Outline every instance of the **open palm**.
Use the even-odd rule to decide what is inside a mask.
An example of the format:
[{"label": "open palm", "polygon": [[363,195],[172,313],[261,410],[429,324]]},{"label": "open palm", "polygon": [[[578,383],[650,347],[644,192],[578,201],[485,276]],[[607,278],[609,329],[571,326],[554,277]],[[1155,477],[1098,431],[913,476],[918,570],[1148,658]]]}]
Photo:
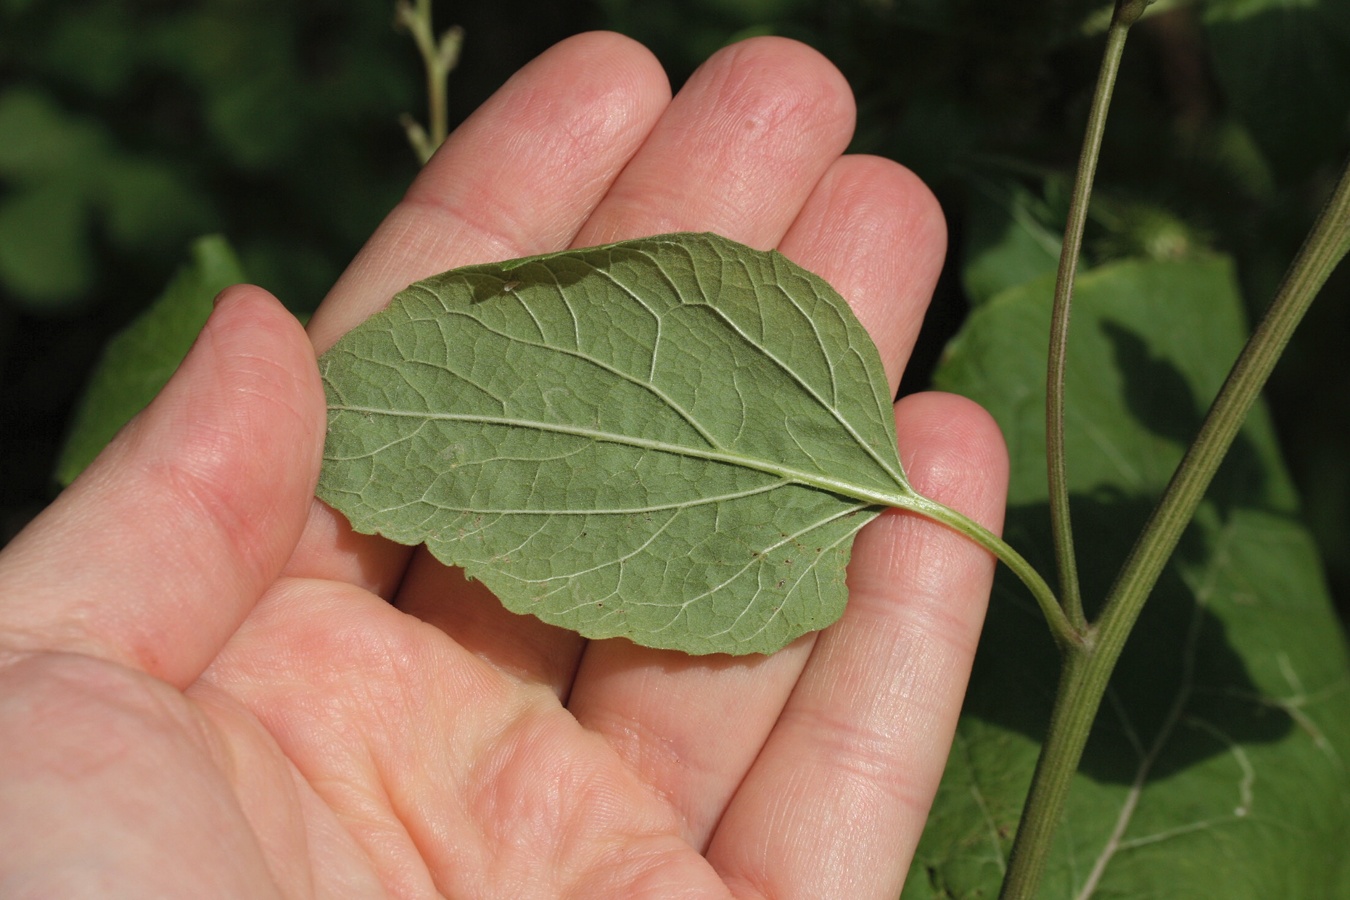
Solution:
[{"label": "open palm", "polygon": [[[0,895],[603,897],[895,897],[944,765],[989,590],[992,559],[944,527],[901,513],[886,513],[859,533],[849,571],[850,605],[841,622],[770,657],[688,657],[617,641],[591,642],[504,610],[487,592],[422,553],[355,533],[313,498],[325,418],[314,356],[412,281],[454,266],[678,230],[711,230],[756,247],[774,247],[836,285],[874,337],[894,387],[906,361],[946,249],[942,218],[932,197],[907,170],[884,160],[842,155],[853,128],[853,104],[844,80],[816,53],[791,42],[760,38],[719,52],[672,101],[663,72],[645,49],[612,34],[569,39],[520,72],[450,138],[331,292],[306,333],[261,289],[229,290],[173,383],[0,558]],[[996,529],[1007,470],[996,428],[978,408],[953,396],[910,396],[896,407],[901,451],[914,487]]]}]

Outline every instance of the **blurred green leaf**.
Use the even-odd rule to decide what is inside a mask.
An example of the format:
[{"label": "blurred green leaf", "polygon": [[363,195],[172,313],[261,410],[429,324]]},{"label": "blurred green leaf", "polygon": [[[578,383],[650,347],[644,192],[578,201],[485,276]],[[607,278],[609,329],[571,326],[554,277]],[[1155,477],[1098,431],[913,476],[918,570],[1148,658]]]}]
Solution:
[{"label": "blurred green leaf", "polygon": [[121,157],[108,160],[96,192],[108,238],[128,251],[157,246],[184,233],[203,232],[214,222],[210,201],[170,163],[138,157]]},{"label": "blurred green leaf", "polygon": [[132,252],[145,251],[169,242],[181,244],[181,235],[206,230],[214,223],[209,201],[174,165],[121,150],[98,121],[64,110],[48,92],[21,86],[0,94],[0,187],[10,189],[0,195],[0,282],[18,305],[50,314],[88,303],[94,288],[94,246],[101,229],[113,244]]},{"label": "blurred green leaf", "polygon": [[[1052,856],[1041,896],[1165,896],[1177,898],[1341,897],[1350,889],[1350,868],[1343,850],[1350,836],[1350,666],[1310,537],[1296,518],[1297,505],[1263,409],[1246,426],[1134,631],[1094,728]],[[1231,264],[1221,258],[1180,262],[1125,262],[1090,271],[1079,280],[1069,358],[1069,469],[1081,574],[1088,597],[1101,597],[1246,334]],[[948,770],[915,861],[904,897],[989,897],[995,894],[1048,715],[1058,669],[1057,656],[1036,609],[1008,578],[999,580]],[[1045,498],[1042,390],[1050,279],[1005,291],[973,313],[938,374],[938,386],[974,397],[992,410],[1008,438],[1014,467],[1006,538],[1043,569],[1053,565]]]},{"label": "blurred green leaf", "polygon": [[78,185],[54,181],[13,193],[0,200],[0,283],[8,288],[15,302],[31,310],[52,311],[64,309],[74,304],[93,281],[94,269],[86,238],[89,225],[89,211]]},{"label": "blurred green leaf", "polygon": [[229,245],[222,237],[203,237],[192,246],[190,260],[177,274],[161,296],[140,316],[108,342],[75,413],[69,433],[56,467],[55,476],[62,485],[70,484],[125,424],[150,402],[173,374],[208,318],[214,297],[224,288],[243,281],[245,277]]},{"label": "blurred green leaf", "polygon": [[1334,159],[1345,142],[1350,111],[1350,4],[1342,0],[1211,0],[1204,8],[1205,31],[1216,75],[1229,104],[1241,115],[1274,167],[1284,173],[1298,175]]},{"label": "blurred green leaf", "polygon": [[113,2],[79,3],[78,14],[52,17],[50,39],[44,48],[43,61],[50,70],[60,74],[61,79],[103,97],[111,97],[127,89],[140,61],[137,53],[129,51],[142,36],[127,4]]},{"label": "blurred green leaf", "polygon": [[[86,219],[76,238],[59,245],[116,276],[76,284],[72,274],[83,270],[77,258],[66,273],[56,252],[26,258],[22,280],[0,278],[6,299],[49,312],[78,304],[111,322],[123,322],[132,311],[124,298],[148,293],[191,236],[208,232],[230,233],[242,246],[267,243],[276,258],[304,256],[307,265],[274,267],[268,286],[296,309],[311,309],[415,173],[395,118],[414,105],[418,74],[384,4],[283,6],[259,0],[199,0],[167,6],[124,0],[63,5],[47,0],[17,14],[2,28],[5,71],[15,76],[0,82],[0,201],[23,189],[58,183],[82,205]],[[60,285],[63,307],[53,305],[52,288],[33,296],[44,280]]]},{"label": "blurred green leaf", "polygon": [[106,136],[97,124],[74,116],[64,110],[47,91],[25,85],[17,85],[0,93],[0,177],[23,184],[50,177],[70,175],[81,164],[106,151]]},{"label": "blurred green leaf", "polygon": [[802,0],[696,0],[700,5],[712,12],[716,12],[747,23],[785,16],[797,11],[805,5]]},{"label": "blurred green leaf", "polygon": [[1017,182],[975,179],[966,217],[967,227],[963,257],[962,280],[970,303],[978,305],[1006,289],[1056,271],[1063,238],[1064,209],[1055,209]]}]

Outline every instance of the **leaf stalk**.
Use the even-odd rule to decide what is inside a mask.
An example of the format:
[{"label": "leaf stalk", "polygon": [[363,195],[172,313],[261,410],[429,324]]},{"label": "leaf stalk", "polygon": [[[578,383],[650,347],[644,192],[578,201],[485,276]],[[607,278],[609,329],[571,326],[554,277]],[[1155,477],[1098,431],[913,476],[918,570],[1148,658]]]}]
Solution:
[{"label": "leaf stalk", "polygon": [[1082,646],[1087,638],[1086,632],[1070,622],[1053,590],[1036,569],[1010,545],[988,529],[956,510],[917,494],[891,505],[917,513],[953,529],[989,551],[1009,568],[1030,591],[1046,619],[1056,644],[1066,653],[1073,648]]}]

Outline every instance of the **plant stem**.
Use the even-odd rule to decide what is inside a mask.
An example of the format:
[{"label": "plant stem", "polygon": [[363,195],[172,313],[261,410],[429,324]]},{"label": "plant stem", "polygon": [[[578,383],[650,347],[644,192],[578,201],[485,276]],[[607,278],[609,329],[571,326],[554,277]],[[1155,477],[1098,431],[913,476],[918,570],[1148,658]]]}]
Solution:
[{"label": "plant stem", "polygon": [[1083,240],[1093,182],[1110,103],[1129,27],[1133,19],[1116,14],[1108,31],[1104,54],[1090,109],[1071,198],[1054,293],[1047,370],[1046,399],[1046,442],[1050,519],[1060,583],[1060,596],[1070,623],[1079,630],[1086,625],[1077,570],[1071,523],[1065,446],[1064,405],[1067,343],[1075,275]]},{"label": "plant stem", "polygon": [[432,24],[431,0],[416,0],[415,8],[409,0],[399,0],[396,7],[396,22],[410,32],[423,60],[428,96],[429,131],[406,115],[402,121],[409,140],[423,165],[448,136],[447,84],[449,75],[457,65],[464,31],[457,26],[449,29],[437,39]]},{"label": "plant stem", "polygon": [[1226,454],[1300,321],[1328,278],[1350,248],[1350,161],[1346,164],[1336,186],[1285,277],[1265,315],[1249,339],[1201,425],[1199,433],[1178,466],[1160,502],[1142,532],[1109,593],[1099,621],[1101,653],[1116,657],[1144,604]]},{"label": "plant stem", "polygon": [[1068,793],[1110,672],[1109,666],[1103,673],[1100,663],[1102,655],[1095,651],[1095,632],[1090,629],[1084,646],[1066,653],[1045,741],[1039,755],[1010,855],[999,900],[1028,900],[1033,897],[1040,883]]},{"label": "plant stem", "polygon": [[1331,197],[1288,272],[1267,313],[1250,338],[1211,407],[1197,437],[1180,464],[1110,592],[1098,622],[1088,630],[1085,643],[1068,649],[1048,735],[1037,766],[1012,852],[1001,897],[1030,898],[1039,883],[1067,793],[1109,679],[1135,621],[1208,486],[1291,335],[1325,281],[1350,248],[1350,167],[1348,163]]}]

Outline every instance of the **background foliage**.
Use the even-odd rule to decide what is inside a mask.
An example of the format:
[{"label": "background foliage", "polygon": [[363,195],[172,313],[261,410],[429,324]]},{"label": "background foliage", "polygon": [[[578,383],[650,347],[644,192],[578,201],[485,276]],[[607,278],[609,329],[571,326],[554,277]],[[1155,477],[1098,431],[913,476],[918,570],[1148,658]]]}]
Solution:
[{"label": "background foliage", "polygon": [[[416,172],[417,163],[396,120],[404,111],[424,116],[420,65],[410,39],[393,28],[393,3],[267,2],[260,0],[76,0],[0,0],[0,417],[6,422],[0,437],[0,543],[13,534],[56,493],[53,468],[73,406],[104,341],[151,303],[201,234],[224,233],[236,250],[249,280],[265,285],[300,313],[312,308]],[[446,25],[456,20],[475,32],[452,92],[452,120],[464,117],[514,70],[579,24],[548,2],[478,5],[441,10]]]},{"label": "background foliage", "polygon": [[[394,120],[403,111],[421,112],[420,73],[410,42],[392,27],[392,10],[379,3],[121,0],[0,0],[0,413],[9,424],[0,452],[0,537],[9,535],[52,495],[51,467],[73,402],[102,341],[150,302],[199,234],[224,232],[239,253],[245,272],[301,311],[311,307],[413,175],[415,163]],[[603,0],[565,5],[539,0],[502,3],[441,3],[440,23],[465,25],[469,37],[451,87],[452,121],[465,115],[518,66],[559,38],[593,26],[619,29],[644,41],[665,61],[677,85],[710,51],[754,32],[784,34],[816,45],[845,71],[860,99],[857,150],[893,155],[919,171],[939,193],[949,218],[955,253],[908,389],[921,386],[970,298],[1051,267],[1108,3],[1073,0],[1028,5],[976,0]],[[1233,255],[1249,307],[1264,305],[1346,150],[1350,99],[1350,3],[1270,0],[1165,1],[1132,37],[1104,151],[1088,263],[1132,256],[1176,260],[1216,250]],[[1350,329],[1349,279],[1342,271],[1283,361],[1270,395],[1282,441],[1342,607],[1350,589],[1350,381],[1339,345]],[[1017,241],[985,255],[1012,219]]]},{"label": "background foliage", "polygon": [[[301,312],[311,307],[414,174],[416,163],[395,120],[402,111],[421,115],[421,74],[410,41],[392,28],[392,3],[235,0],[0,0],[0,464],[0,539],[7,538],[54,494],[53,465],[74,404],[101,345],[157,295],[200,234],[226,234],[247,274]],[[1132,34],[1106,137],[1084,259],[1104,304],[1124,303],[1114,320],[1086,317],[1081,340],[1109,354],[1107,370],[1083,369],[1078,389],[1144,429],[1117,442],[1161,467],[1186,438],[1241,320],[1265,305],[1350,147],[1350,4],[1340,0],[1162,0]],[[717,46],[752,33],[779,33],[816,45],[848,75],[861,104],[855,150],[885,154],[914,167],[938,192],[952,228],[952,256],[904,390],[923,388],[972,305],[978,316],[950,355],[944,383],[981,391],[981,366],[1003,334],[1040,340],[1025,324],[1055,265],[1068,190],[1110,3],[1088,0],[1020,4],[979,0],[512,0],[438,5],[439,24],[466,26],[464,56],[451,82],[452,122],[470,111],[516,68],[560,37],[595,26],[619,29],[650,45],[678,83]],[[1319,683],[1335,684],[1344,643],[1245,621],[1245,607],[1200,603],[1218,583],[1205,554],[1232,527],[1282,550],[1264,570],[1222,574],[1241,582],[1223,595],[1241,598],[1249,587],[1298,598],[1323,596],[1321,573],[1304,539],[1283,529],[1298,518],[1310,525],[1344,618],[1350,584],[1350,380],[1343,344],[1350,331],[1350,272],[1341,270],[1315,306],[1268,390],[1270,415],[1297,492],[1290,489],[1268,428],[1259,422],[1227,468],[1168,589],[1196,599],[1185,622],[1157,620],[1158,632],[1214,633],[1247,663],[1162,650],[1194,685],[1211,676],[1279,711],[1264,720],[1247,704],[1218,725],[1116,697],[1116,724],[1132,734],[1141,721],[1187,737],[1157,754],[1154,777],[1188,771],[1181,795],[1235,759],[1271,771],[1260,759],[1310,730],[1302,701],[1310,698],[1282,663],[1270,670],[1252,662],[1268,632],[1323,667]],[[977,689],[971,701],[987,715],[964,723],[948,793],[996,769],[1016,783],[1044,710],[1002,707]],[[1140,342],[1128,310],[1182,305],[1201,295],[1160,345]],[[1121,503],[1088,480],[1083,510],[1112,499],[1099,549],[1119,555]],[[1129,771],[1111,769],[1109,755],[1089,764],[1089,792],[1129,793]],[[1019,458],[1035,467],[1037,450],[1011,429],[1024,397],[992,397]],[[981,883],[974,875],[929,856],[933,894]],[[948,804],[954,836],[1008,817],[968,812]],[[1003,680],[1032,678],[991,654],[982,663]],[[1016,630],[1016,611],[996,601],[991,627]],[[1079,447],[1069,461],[1090,475],[1098,447]],[[1001,382],[1038,390],[1034,368]],[[1138,650],[1132,669],[1142,679],[1158,667]],[[1243,747],[1242,755],[1217,753],[1214,743]],[[1315,599],[1301,621],[1320,623]],[[1137,482],[1155,491],[1151,468]],[[1034,509],[1033,493],[1013,502]]]}]

